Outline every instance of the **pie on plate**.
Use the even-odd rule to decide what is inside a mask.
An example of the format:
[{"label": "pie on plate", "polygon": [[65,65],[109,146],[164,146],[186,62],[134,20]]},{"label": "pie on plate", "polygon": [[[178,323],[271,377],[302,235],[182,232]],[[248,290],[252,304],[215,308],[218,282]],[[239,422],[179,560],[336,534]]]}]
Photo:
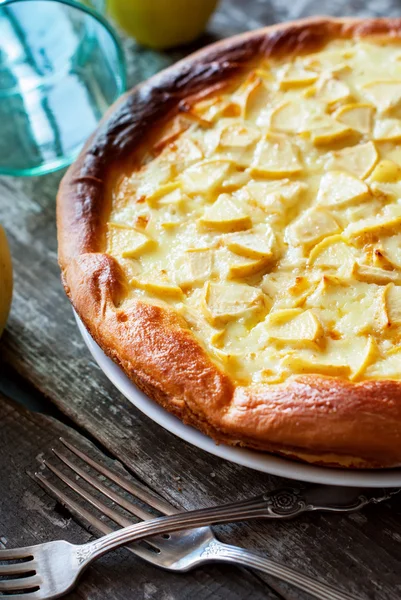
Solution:
[{"label": "pie on plate", "polygon": [[185,59],[129,92],[113,106],[62,181],[58,197],[59,257],[65,289],[83,323],[98,344],[144,392],[174,414],[220,442],[262,450],[318,464],[356,468],[392,467],[401,465],[401,20],[385,19],[364,20],[319,18],[287,23],[224,40]]}]

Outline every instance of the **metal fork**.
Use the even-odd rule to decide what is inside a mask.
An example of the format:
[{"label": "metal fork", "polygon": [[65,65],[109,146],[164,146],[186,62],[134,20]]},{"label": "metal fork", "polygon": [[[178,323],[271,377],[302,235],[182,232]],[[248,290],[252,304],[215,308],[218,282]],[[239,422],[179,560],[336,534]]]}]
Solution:
[{"label": "metal fork", "polygon": [[[42,486],[53,494],[64,505],[87,521],[105,537],[80,546],[76,546],[63,541],[52,542],[20,549],[0,551],[0,593],[12,595],[12,600],[42,600],[60,597],[75,586],[79,575],[94,560],[110,550],[144,537],[153,550],[137,545],[129,547],[136,555],[158,566],[175,571],[186,571],[205,562],[228,562],[257,569],[290,583],[322,600],[356,600],[355,595],[347,594],[255,553],[219,542],[209,527],[201,527],[179,533],[170,532],[213,523],[243,520],[251,518],[281,518],[295,515],[308,510],[355,510],[371,501],[376,502],[389,497],[394,492],[386,491],[380,496],[368,497],[352,492],[339,506],[327,499],[319,505],[305,501],[303,493],[294,488],[268,493],[252,500],[235,503],[219,507],[180,514],[166,502],[139,485],[114,473],[65,441],[61,440],[66,447],[94,469],[151,507],[168,516],[155,519],[151,512],[129,502],[76,465],[64,453],[54,450],[55,455],[78,475],[103,494],[130,513],[149,522],[132,525],[130,521],[99,500],[49,462],[43,462],[52,472],[83,498],[124,529],[115,531],[67,496],[40,473],[35,473]],[[156,534],[165,534],[157,537],[148,537]]]}]

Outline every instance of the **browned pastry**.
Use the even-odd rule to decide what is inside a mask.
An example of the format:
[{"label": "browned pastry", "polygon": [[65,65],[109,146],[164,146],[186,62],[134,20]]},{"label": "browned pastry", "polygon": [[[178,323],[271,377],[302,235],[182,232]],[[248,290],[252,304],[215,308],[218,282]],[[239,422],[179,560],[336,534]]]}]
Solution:
[{"label": "browned pastry", "polygon": [[319,464],[360,468],[394,467],[401,462],[401,19],[353,20],[321,17],[270,27],[219,42],[181,61],[124,95],[110,110],[62,181],[58,197],[59,258],[65,290],[92,337],[140,388],[163,407],[220,442],[268,451]]}]

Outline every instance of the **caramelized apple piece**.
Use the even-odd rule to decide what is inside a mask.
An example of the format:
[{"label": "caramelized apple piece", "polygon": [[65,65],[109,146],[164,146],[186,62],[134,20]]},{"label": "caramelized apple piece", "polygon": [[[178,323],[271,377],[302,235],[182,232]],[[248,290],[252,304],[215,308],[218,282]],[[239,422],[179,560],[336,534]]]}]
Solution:
[{"label": "caramelized apple piece", "polygon": [[247,258],[233,254],[229,262],[228,275],[228,279],[237,279],[249,277],[257,274],[261,274],[266,271],[271,263],[270,259],[264,258]]},{"label": "caramelized apple piece", "polygon": [[179,209],[183,208],[188,200],[188,197],[183,193],[181,188],[175,184],[169,184],[162,187],[154,193],[146,198],[146,200],[150,207],[154,208],[158,208],[162,207],[167,206],[175,207]]},{"label": "caramelized apple piece", "polygon": [[380,113],[385,113],[399,105],[401,101],[401,81],[392,80],[388,81],[376,81],[366,84],[363,88],[365,94],[368,98],[373,103]]},{"label": "caramelized apple piece", "polygon": [[370,141],[364,144],[360,144],[333,152],[331,159],[328,164],[331,170],[347,171],[362,179],[368,176],[374,167],[378,159],[378,154],[373,142]]},{"label": "caramelized apple piece", "polygon": [[387,119],[377,119],[375,122],[373,134],[373,138],[378,141],[382,142],[389,141],[399,141],[401,138],[401,119],[389,118]]},{"label": "caramelized apple piece", "polygon": [[167,279],[163,280],[159,275],[154,280],[150,279],[139,279],[135,277],[130,280],[130,285],[139,289],[141,289],[154,295],[158,296],[163,299],[165,298],[179,300],[183,299],[183,293],[180,287],[179,287]]},{"label": "caramelized apple piece", "polygon": [[224,242],[228,249],[237,254],[246,258],[255,259],[264,259],[273,257],[275,244],[276,242],[274,233],[272,229],[268,224],[262,228],[249,230],[251,231],[229,235],[225,237]]},{"label": "caramelized apple piece", "polygon": [[193,249],[187,251],[180,257],[175,266],[178,271],[176,276],[176,280],[179,286],[184,289],[196,285],[202,284],[210,278],[213,264],[213,250],[207,249]]},{"label": "caramelized apple piece", "polygon": [[401,274],[394,271],[387,270],[377,267],[366,265],[362,265],[356,262],[352,273],[353,277],[358,280],[369,283],[373,283],[379,285],[384,285],[390,283],[390,282],[401,283]]},{"label": "caramelized apple piece", "polygon": [[316,343],[323,334],[322,326],[312,310],[308,310],[303,312],[293,311],[284,310],[271,313],[267,321],[268,334],[270,338],[284,342],[294,346],[299,346],[304,347]]},{"label": "caramelized apple piece", "polygon": [[341,171],[330,171],[322,177],[319,188],[317,199],[318,204],[326,206],[341,206],[362,201],[368,198],[369,190],[367,185],[356,177],[348,173]]},{"label": "caramelized apple piece", "polygon": [[190,194],[210,194],[218,189],[232,165],[231,161],[217,160],[211,160],[195,164],[186,169],[181,176],[181,180],[185,191]]},{"label": "caramelized apple piece", "polygon": [[310,245],[318,242],[324,237],[339,232],[340,229],[335,219],[328,211],[323,208],[310,208],[303,213],[300,217],[287,228],[286,233],[286,237],[290,244],[297,246],[300,245]]},{"label": "caramelized apple piece", "polygon": [[196,308],[183,304],[176,309],[184,318],[192,330],[201,335],[201,338],[205,337],[212,345],[219,346],[224,336],[224,328],[218,328],[211,326],[202,313]]},{"label": "caramelized apple piece", "polygon": [[157,245],[157,243],[144,234],[131,227],[112,223],[109,223],[109,242],[112,254],[116,254],[121,256],[124,258],[136,258],[140,256],[144,253],[154,249]]},{"label": "caramelized apple piece", "polygon": [[306,69],[299,65],[290,64],[289,66],[284,69],[283,75],[280,81],[280,88],[284,90],[295,88],[303,87],[311,84],[315,82],[318,78],[318,74],[311,70]]},{"label": "caramelized apple piece", "polygon": [[228,194],[221,194],[218,198],[215,203],[206,208],[203,215],[199,220],[200,224],[204,227],[222,232],[228,232],[241,231],[252,227],[252,220],[246,210],[238,200]]},{"label": "caramelized apple piece", "polygon": [[251,166],[251,174],[266,176],[271,178],[280,177],[284,177],[297,174],[301,172],[302,166],[298,158],[297,153],[292,143],[284,137],[280,136],[269,136],[259,143],[256,149],[254,159]]},{"label": "caramelized apple piece", "polygon": [[347,126],[363,134],[368,134],[371,130],[373,121],[374,107],[369,104],[363,103],[351,103],[341,107],[336,111],[335,116],[336,119]]},{"label": "caramelized apple piece", "polygon": [[342,236],[338,235],[334,235],[326,238],[313,248],[309,256],[309,263],[318,267],[340,269],[344,267],[352,267],[355,261],[355,254]]},{"label": "caramelized apple piece", "polygon": [[381,251],[384,255],[387,260],[390,261],[393,266],[401,269],[401,234],[383,238],[381,244]]},{"label": "caramelized apple piece", "polygon": [[308,359],[296,356],[287,356],[282,362],[282,367],[283,367],[293,373],[298,374],[319,374],[334,377],[339,377],[346,378],[350,376],[351,372],[350,366],[345,364],[332,364],[323,362],[323,360],[319,362],[315,357],[309,360]]},{"label": "caramelized apple piece", "polygon": [[386,291],[385,300],[386,308],[390,325],[401,325],[401,287],[392,284],[387,287]]},{"label": "caramelized apple piece", "polygon": [[245,284],[235,283],[219,283],[207,282],[205,285],[202,304],[207,320],[214,326],[233,320],[245,315],[250,312],[258,312],[264,309],[264,305],[263,294],[259,288],[253,287]]},{"label": "caramelized apple piece", "polygon": [[315,96],[320,100],[330,105],[344,100],[348,98],[350,94],[350,90],[346,83],[334,77],[330,78],[325,77],[317,84],[315,91]]},{"label": "caramelized apple piece", "polygon": [[401,222],[401,206],[397,205],[390,205],[385,207],[379,215],[360,220],[350,224],[344,231],[344,236],[351,238],[380,233],[384,233],[389,230],[394,230]]},{"label": "caramelized apple piece", "polygon": [[255,143],[260,137],[260,131],[255,127],[254,127],[240,123],[235,123],[228,125],[222,130],[219,143],[222,147],[245,148]]},{"label": "caramelized apple piece", "polygon": [[250,197],[256,201],[258,205],[268,212],[275,212],[284,210],[293,206],[300,198],[303,193],[308,189],[305,183],[297,181],[291,181],[287,179],[283,179],[278,181],[265,182],[261,181],[252,181],[247,184],[244,190],[249,193]]}]

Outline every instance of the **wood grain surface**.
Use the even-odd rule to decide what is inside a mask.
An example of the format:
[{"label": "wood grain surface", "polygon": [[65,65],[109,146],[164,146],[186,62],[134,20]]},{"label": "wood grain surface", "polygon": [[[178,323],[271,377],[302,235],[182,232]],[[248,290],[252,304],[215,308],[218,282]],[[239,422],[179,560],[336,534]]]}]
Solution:
[{"label": "wood grain surface", "polygon": [[[8,547],[61,537],[75,541],[88,539],[88,534],[65,515],[55,510],[54,502],[45,496],[24,472],[33,469],[36,455],[47,450],[64,429],[63,420],[97,442],[102,451],[118,459],[141,481],[176,505],[187,509],[250,496],[286,483],[279,479],[228,463],[192,447],[155,424],[128,403],[107,380],[92,360],[77,330],[71,309],[60,284],[55,227],[55,196],[62,172],[40,178],[22,179],[0,178],[0,221],[7,230],[13,255],[15,276],[14,299],[8,327],[0,344],[0,387],[7,387],[16,399],[29,398],[32,406],[47,407],[57,420],[21,411],[2,397],[0,404],[0,539]],[[273,558],[331,583],[336,583],[363,599],[398,600],[401,596],[401,505],[395,497],[391,502],[348,516],[316,514],[285,522],[254,522],[216,528],[222,540],[264,552]],[[247,571],[228,567],[209,567],[183,576],[159,571],[122,550],[105,558],[89,571],[76,593],[69,597],[88,600],[211,599],[283,598],[287,600],[306,600],[307,596],[273,579]],[[286,3],[276,0],[228,0],[222,3],[201,43],[280,20],[325,12],[340,15],[396,15],[401,9],[395,1],[332,0],[330,4],[313,0],[296,0]],[[129,67],[129,82],[134,84],[181,57],[190,50],[156,53],[139,47],[128,39],[125,46]]]},{"label": "wood grain surface", "polygon": [[[92,537],[90,532],[83,530],[60,505],[47,495],[28,474],[40,469],[42,456],[50,457],[50,462],[60,467],[59,461],[51,456],[51,448],[62,447],[58,440],[60,436],[71,441],[93,457],[125,476],[129,476],[118,462],[107,457],[75,431],[53,419],[27,411],[0,394],[0,447],[2,451],[0,461],[2,477],[0,513],[0,547],[15,547],[43,542],[52,539],[64,539],[73,543],[84,543]],[[192,597],[201,599],[227,597],[235,599],[262,599],[277,600],[280,596],[267,589],[263,582],[251,573],[244,570],[221,567],[207,567],[185,575],[166,573],[149,565],[123,549],[104,556],[87,571],[77,591],[67,596],[67,600],[75,600],[87,598],[125,600],[129,598],[179,598],[188,599]]]}]

